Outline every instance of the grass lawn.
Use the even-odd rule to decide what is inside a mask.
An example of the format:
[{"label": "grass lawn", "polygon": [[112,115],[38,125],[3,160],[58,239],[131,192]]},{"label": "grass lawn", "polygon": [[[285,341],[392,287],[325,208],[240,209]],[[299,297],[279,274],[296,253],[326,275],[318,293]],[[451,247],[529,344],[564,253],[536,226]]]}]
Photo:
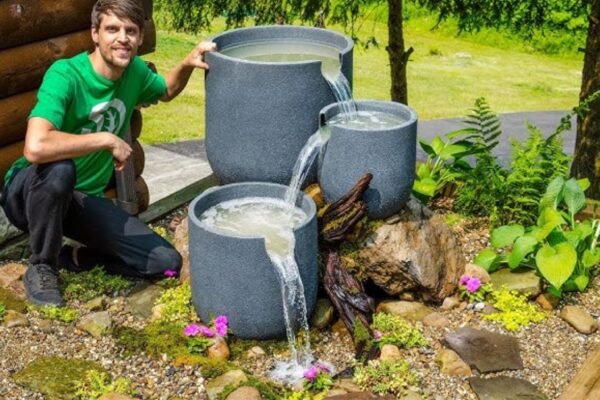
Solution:
[{"label": "grass lawn", "polygon": [[[526,51],[524,44],[504,39],[498,34],[484,32],[474,35],[456,36],[451,26],[432,32],[433,18],[420,17],[410,20],[405,26],[405,42],[415,49],[408,67],[409,102],[422,120],[464,116],[472,106],[476,98],[484,96],[496,112],[507,112],[570,109],[576,104],[581,83],[582,55],[550,56]],[[197,70],[192,77],[185,91],[173,102],[144,109],[144,126],[142,140],[149,144],[199,138],[204,137],[204,98],[203,73]],[[387,40],[387,29],[384,23],[373,22],[364,25],[358,35],[364,37],[372,35],[378,38],[380,47],[366,49],[356,45],[354,53],[354,98],[359,99],[374,99],[389,100],[390,81],[388,59],[385,47]],[[172,68],[201,40],[207,38],[209,34],[196,36],[159,30],[157,34],[157,51],[143,57],[156,63],[159,72],[165,73]]]}]

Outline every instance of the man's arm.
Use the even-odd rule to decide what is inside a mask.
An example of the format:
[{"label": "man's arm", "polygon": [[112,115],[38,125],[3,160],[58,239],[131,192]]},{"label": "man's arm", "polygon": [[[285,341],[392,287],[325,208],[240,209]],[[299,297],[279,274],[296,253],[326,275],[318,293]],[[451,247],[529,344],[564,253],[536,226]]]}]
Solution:
[{"label": "man's arm", "polygon": [[202,42],[186,56],[182,62],[167,74],[165,78],[167,89],[165,95],[159,100],[164,101],[170,101],[176,97],[186,86],[193,71],[196,68],[207,70],[209,68],[203,59],[204,52],[216,50],[216,44],[211,42]]},{"label": "man's arm", "polygon": [[109,150],[115,160],[115,169],[120,170],[124,168],[127,159],[132,151],[131,147],[124,141],[117,136],[109,132],[101,132],[77,135],[59,131],[46,119],[39,117],[34,117],[29,119],[25,141],[24,156],[30,162],[36,164],[43,164],[59,160],[70,159],[101,150]]}]

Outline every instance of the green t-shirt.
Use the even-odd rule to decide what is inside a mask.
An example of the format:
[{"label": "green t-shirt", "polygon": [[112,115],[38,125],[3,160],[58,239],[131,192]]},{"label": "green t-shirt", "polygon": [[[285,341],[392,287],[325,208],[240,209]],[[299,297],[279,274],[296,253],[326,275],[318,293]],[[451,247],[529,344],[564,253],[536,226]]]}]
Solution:
[{"label": "green t-shirt", "polygon": [[[49,121],[57,130],[74,134],[92,134],[96,132],[106,131],[114,133],[123,138],[135,106],[142,103],[151,103],[163,96],[166,91],[166,84],[164,78],[152,72],[142,60],[135,56],[119,80],[112,81],[96,73],[93,69],[87,51],[71,58],[56,61],[47,71],[37,94],[37,103],[28,117],[40,117]],[[101,196],[113,173],[112,155],[107,149],[82,156],[73,159],[76,169],[76,190],[95,196]],[[15,171],[24,168],[31,164],[22,156],[11,167],[4,178],[7,185]]]}]

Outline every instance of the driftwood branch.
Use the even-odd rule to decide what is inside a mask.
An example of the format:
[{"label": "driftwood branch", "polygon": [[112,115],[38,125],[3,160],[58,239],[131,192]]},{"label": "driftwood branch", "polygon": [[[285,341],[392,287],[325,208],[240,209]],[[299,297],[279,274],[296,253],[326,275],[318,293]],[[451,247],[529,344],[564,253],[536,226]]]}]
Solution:
[{"label": "driftwood branch", "polygon": [[359,338],[354,334],[357,318],[367,330],[370,337],[373,336],[370,327],[374,310],[373,300],[365,293],[363,285],[345,269],[340,258],[338,246],[344,239],[366,215],[367,211],[366,203],[362,199],[373,176],[369,173],[363,176],[343,198],[329,206],[321,219],[321,237],[328,245],[325,256],[326,266],[324,281],[325,290],[349,332],[353,336],[357,355],[361,356],[366,355],[367,360],[378,356],[378,350],[376,346],[372,346],[372,341]]}]

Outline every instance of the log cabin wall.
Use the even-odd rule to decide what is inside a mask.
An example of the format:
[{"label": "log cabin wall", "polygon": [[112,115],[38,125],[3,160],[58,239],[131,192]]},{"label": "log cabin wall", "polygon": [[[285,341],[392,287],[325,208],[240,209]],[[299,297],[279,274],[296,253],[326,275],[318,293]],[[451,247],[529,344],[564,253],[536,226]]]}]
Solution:
[{"label": "log cabin wall", "polygon": [[[95,0],[0,0],[0,192],[2,188],[4,176],[12,163],[22,155],[28,115],[36,101],[36,93],[46,71],[53,62],[59,59],[73,56],[83,51],[94,49],[90,32],[91,20],[91,11]],[[18,259],[24,257],[28,250],[20,244],[16,246],[12,243],[19,240],[21,233],[8,222],[0,207],[0,260],[6,257]],[[137,139],[133,144],[134,151],[135,187],[138,196],[140,211],[146,210],[149,202],[148,189],[141,175],[144,167],[144,153]],[[138,53],[141,55],[153,52],[156,44],[156,34],[152,16],[153,0],[139,0],[143,4],[146,14],[144,42]],[[133,138],[139,137],[142,127],[141,111],[135,110],[130,125]],[[107,192],[109,196],[115,196],[114,189]]]},{"label": "log cabin wall", "polygon": [[[61,58],[71,57],[85,50],[91,51],[94,47],[91,39],[90,28],[91,11],[95,0],[0,0],[0,178],[0,190],[3,185],[3,178],[9,167],[22,153],[28,115],[36,101],[36,93],[45,72],[53,62]],[[139,50],[140,56],[154,51],[156,42],[156,34],[152,16],[152,0],[140,0],[143,4],[146,14],[144,43]]]}]

